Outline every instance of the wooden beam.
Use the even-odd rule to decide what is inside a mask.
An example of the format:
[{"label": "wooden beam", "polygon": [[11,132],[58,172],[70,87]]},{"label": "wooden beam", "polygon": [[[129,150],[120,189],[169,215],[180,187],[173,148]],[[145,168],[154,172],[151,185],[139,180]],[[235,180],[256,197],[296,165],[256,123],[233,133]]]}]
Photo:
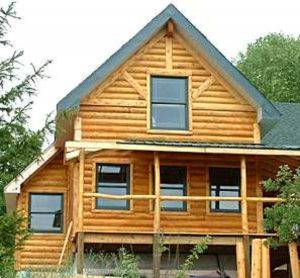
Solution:
[{"label": "wooden beam", "polygon": [[160,162],[159,155],[158,153],[154,153],[154,182],[155,196],[154,215],[154,233],[160,233],[160,189]]},{"label": "wooden beam", "polygon": [[153,195],[115,195],[99,193],[84,193],[85,198],[86,197],[101,198],[107,199],[122,200],[155,200],[157,196]]},{"label": "wooden beam", "polygon": [[80,141],[82,138],[81,129],[82,125],[82,121],[81,117],[79,117],[77,116],[74,121],[74,141]]},{"label": "wooden beam", "polygon": [[244,252],[245,261],[246,277],[249,278],[251,277],[251,253],[250,240],[250,236],[245,234],[243,234],[243,238]]},{"label": "wooden beam", "polygon": [[236,255],[237,273],[239,278],[246,278],[246,273],[245,256],[245,251],[244,244],[242,240],[240,240],[236,242]]},{"label": "wooden beam", "polygon": [[[255,159],[256,180],[256,195],[258,198],[262,198],[263,196],[263,186],[261,183],[261,165],[259,157],[256,156]],[[264,219],[263,206],[263,202],[257,202],[256,207],[256,212],[257,228],[257,232],[259,233],[263,233],[264,231],[264,225],[263,223]]]},{"label": "wooden beam", "polygon": [[174,24],[172,20],[169,20],[167,23],[167,29],[166,36],[169,37],[173,37],[174,31],[175,27],[174,29]]},{"label": "wooden beam", "polygon": [[77,270],[77,274],[83,274],[84,266],[84,234],[83,232],[79,232],[77,235],[77,255],[76,262]]},{"label": "wooden beam", "polygon": [[160,276],[160,263],[161,259],[160,242],[160,208],[161,210],[160,203],[160,163],[159,154],[155,152],[154,155],[154,183],[155,193],[154,214],[154,224],[153,245],[153,274],[154,278],[159,278]]},{"label": "wooden beam", "polygon": [[127,150],[144,151],[159,152],[198,153],[221,154],[228,154],[251,155],[270,155],[275,156],[279,155],[292,156],[300,156],[300,150],[279,150],[275,149],[239,148],[205,147],[196,147],[168,146],[148,145],[124,143],[115,141],[102,142],[80,141],[68,141],[64,144],[68,151],[69,148],[73,150],[76,149],[84,148],[87,150],[98,151],[110,149],[117,150]]},{"label": "wooden beam", "polygon": [[216,81],[214,77],[212,76],[208,78],[198,87],[198,88],[193,94],[193,99],[196,99],[205,91]]},{"label": "wooden beam", "polygon": [[254,143],[256,144],[260,144],[261,142],[261,136],[260,127],[258,123],[254,123],[253,126],[253,135]]},{"label": "wooden beam", "polygon": [[[241,201],[243,197],[230,197],[210,196],[161,196],[159,197],[161,201]],[[83,196],[85,197],[100,198],[120,200],[153,200],[157,199],[155,195],[117,195],[98,193],[84,193]],[[281,198],[263,197],[247,197],[246,200],[252,202],[261,202],[272,203],[281,202],[285,201]]]},{"label": "wooden beam", "polygon": [[242,156],[241,159],[241,167],[240,165],[241,171],[241,199],[242,197],[241,206],[242,226],[242,232],[246,234],[248,233],[248,216],[247,197],[247,175],[246,164],[246,160],[245,156]]},{"label": "wooden beam", "polygon": [[69,242],[72,229],[73,225],[73,224],[72,220],[69,225],[68,229],[64,243],[63,247],[61,251],[58,263],[58,267],[59,266],[61,265],[64,258],[64,257],[68,243]]},{"label": "wooden beam", "polygon": [[84,183],[84,164],[85,156],[84,149],[82,149],[80,150],[79,173],[79,184],[78,203],[78,225],[80,230],[84,229],[83,228],[83,201]]},{"label": "wooden beam", "polygon": [[160,272],[161,256],[160,235],[159,233],[155,233],[153,236],[153,277],[156,278],[160,278]]},{"label": "wooden beam", "polygon": [[71,221],[68,228],[66,236],[62,250],[60,256],[58,264],[59,267],[62,264],[63,260],[67,245],[70,239],[71,232],[72,230],[73,222]]},{"label": "wooden beam", "polygon": [[288,247],[289,249],[290,262],[291,266],[292,274],[292,278],[299,278],[300,276],[299,261],[299,257],[297,247],[297,243],[290,243]]},{"label": "wooden beam", "polygon": [[284,199],[275,197],[274,198],[272,197],[248,197],[245,199],[249,202],[262,202],[269,203],[284,202]]},{"label": "wooden beam", "polygon": [[261,278],[262,270],[262,241],[259,239],[253,239],[252,242],[252,261],[251,274],[251,278]]},{"label": "wooden beam", "polygon": [[126,71],[123,74],[123,76],[128,83],[137,91],[142,98],[142,99],[146,100],[147,98],[146,92],[142,86]]},{"label": "wooden beam", "polygon": [[173,68],[173,63],[172,46],[173,42],[172,41],[172,37],[166,37],[166,69],[168,70],[172,70]]},{"label": "wooden beam", "polygon": [[271,277],[270,260],[270,248],[269,244],[267,240],[262,240],[262,278],[269,278]]}]

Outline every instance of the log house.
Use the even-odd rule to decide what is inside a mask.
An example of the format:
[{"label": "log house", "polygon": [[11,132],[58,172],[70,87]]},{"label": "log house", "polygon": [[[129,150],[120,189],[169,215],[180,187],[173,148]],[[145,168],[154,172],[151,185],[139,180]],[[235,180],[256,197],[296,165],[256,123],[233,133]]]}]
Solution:
[{"label": "log house", "polygon": [[[289,255],[278,259],[263,242],[273,234],[263,228],[263,207],[283,201],[263,191],[261,181],[275,176],[280,165],[287,164],[294,169],[300,165],[300,104],[273,103],[267,99],[212,45],[210,41],[173,6],[169,5],[102,65],[57,104],[57,113],[69,111],[71,115],[66,126],[68,132],[57,137],[54,143],[45,150],[42,156],[26,168],[21,175],[5,187],[6,204],[9,212],[16,210],[28,217],[28,227],[34,231],[22,250],[16,253],[16,270],[55,268],[71,256],[75,257],[76,271],[80,275],[85,269],[84,254],[90,247],[108,249],[112,246],[131,245],[146,253],[153,250],[152,269],[148,274],[154,277],[162,277],[162,255],[159,250],[161,238],[166,245],[188,247],[194,245],[203,237],[208,235],[212,237],[209,249],[226,255],[227,250],[234,259],[230,277],[244,277],[267,278],[272,276],[277,267],[289,262]],[[297,245],[289,247],[293,277],[299,276]]]}]

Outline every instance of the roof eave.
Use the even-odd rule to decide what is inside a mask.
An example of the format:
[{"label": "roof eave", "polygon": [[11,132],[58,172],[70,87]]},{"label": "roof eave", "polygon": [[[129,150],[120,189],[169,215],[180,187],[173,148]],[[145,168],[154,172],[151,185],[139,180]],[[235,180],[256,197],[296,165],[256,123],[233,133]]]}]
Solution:
[{"label": "roof eave", "polygon": [[199,30],[177,9],[174,5],[170,4],[131,39],[125,44],[103,64],[65,97],[57,104],[57,110],[59,111],[68,109],[72,107],[78,107],[81,99],[99,85],[113,72],[139,49],[143,45],[149,40],[171,19],[174,21],[177,29],[185,39],[211,63],[214,68],[224,75],[225,78],[254,106],[257,110],[261,109],[263,117],[274,118],[280,118],[280,113],[272,103],[268,100],[248,81],[246,77],[227,60]]},{"label": "roof eave", "polygon": [[58,147],[57,149],[54,144],[52,144],[36,159],[29,165],[14,179],[8,184],[4,187],[4,192],[7,211],[10,212],[16,209],[16,201],[17,195],[21,193],[21,185],[26,181],[52,158],[59,152],[59,151]]}]

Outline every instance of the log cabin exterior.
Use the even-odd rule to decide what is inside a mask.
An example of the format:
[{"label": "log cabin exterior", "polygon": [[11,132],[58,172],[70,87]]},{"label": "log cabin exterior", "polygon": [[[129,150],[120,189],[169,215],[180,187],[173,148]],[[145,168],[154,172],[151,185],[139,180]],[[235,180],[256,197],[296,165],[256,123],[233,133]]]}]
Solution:
[{"label": "log cabin exterior", "polygon": [[[275,176],[280,165],[287,164],[294,168],[300,166],[300,108],[300,104],[273,103],[266,99],[173,5],[170,5],[77,87],[57,104],[58,113],[71,110],[71,115],[67,120],[68,132],[56,137],[55,143],[45,150],[41,158],[35,161],[4,189],[8,211],[18,210],[28,217],[28,226],[35,231],[21,251],[16,253],[16,270],[58,267],[71,254],[75,255],[77,272],[82,274],[84,267],[84,253],[88,246],[107,246],[115,244],[124,244],[153,246],[153,277],[160,277],[160,267],[161,255],[158,249],[162,236],[165,244],[186,246],[196,244],[201,237],[211,235],[211,247],[232,247],[236,263],[230,277],[270,277],[276,267],[287,262],[288,257],[278,261],[270,259],[270,249],[262,243],[271,235],[263,228],[263,208],[280,200],[263,191],[261,181]],[[293,271],[298,271],[296,263],[292,262]],[[253,259],[249,258],[251,247]],[[291,252],[298,253],[294,246]]]}]

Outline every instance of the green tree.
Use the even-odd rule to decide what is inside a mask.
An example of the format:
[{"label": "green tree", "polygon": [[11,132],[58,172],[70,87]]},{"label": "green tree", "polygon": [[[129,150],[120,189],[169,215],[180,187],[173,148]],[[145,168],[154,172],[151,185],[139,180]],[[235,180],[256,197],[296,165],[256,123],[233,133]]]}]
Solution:
[{"label": "green tree", "polygon": [[297,240],[300,234],[300,168],[294,172],[286,165],[280,166],[280,168],[275,179],[268,179],[263,183],[264,187],[267,192],[273,192],[277,193],[279,198],[283,198],[284,202],[277,203],[271,207],[265,208],[265,226],[266,230],[276,232],[277,236],[271,240],[272,245],[283,244],[287,244]]},{"label": "green tree", "polygon": [[265,96],[272,101],[281,102],[300,102],[300,37],[297,38],[279,33],[272,33],[258,39],[254,43],[250,43],[244,53],[240,53],[235,61],[235,63],[238,68]]},{"label": "green tree", "polygon": [[27,74],[22,74],[22,61],[23,51],[14,51],[11,42],[7,40],[7,33],[10,27],[10,21],[18,18],[15,11],[15,4],[11,3],[7,8],[0,8],[0,49],[9,48],[12,53],[9,57],[0,60],[0,193],[0,216],[5,212],[3,193],[4,186],[15,177],[33,160],[40,154],[43,142],[46,134],[50,129],[52,122],[47,119],[45,127],[39,130],[33,130],[29,128],[28,123],[29,116],[28,112],[32,106],[33,102],[33,96],[37,93],[36,82],[41,79],[45,78],[44,71],[50,61],[48,61],[41,66],[37,68],[32,65],[32,72]]},{"label": "green tree", "polygon": [[27,228],[24,224],[24,218],[16,213],[11,214],[7,215],[0,215],[0,239],[1,237],[0,244],[0,277],[13,278],[14,276],[14,252],[22,248],[24,241],[31,235]]},{"label": "green tree", "polygon": [[0,60],[0,277],[14,277],[14,252],[21,247],[30,234],[24,224],[24,218],[16,213],[10,214],[5,214],[5,206],[3,190],[5,185],[15,177],[33,160],[40,154],[43,142],[46,135],[51,130],[52,122],[47,119],[45,127],[39,130],[33,130],[29,128],[28,123],[29,116],[28,112],[33,103],[33,96],[37,94],[36,82],[45,77],[44,71],[50,61],[37,68],[32,65],[32,72],[23,75],[23,68],[22,61],[23,51],[17,51],[13,49],[13,45],[7,39],[7,33],[10,27],[10,21],[18,18],[15,11],[15,4],[11,3],[7,8],[0,8],[0,51],[5,54],[4,47],[8,54],[11,49],[11,55]]}]

